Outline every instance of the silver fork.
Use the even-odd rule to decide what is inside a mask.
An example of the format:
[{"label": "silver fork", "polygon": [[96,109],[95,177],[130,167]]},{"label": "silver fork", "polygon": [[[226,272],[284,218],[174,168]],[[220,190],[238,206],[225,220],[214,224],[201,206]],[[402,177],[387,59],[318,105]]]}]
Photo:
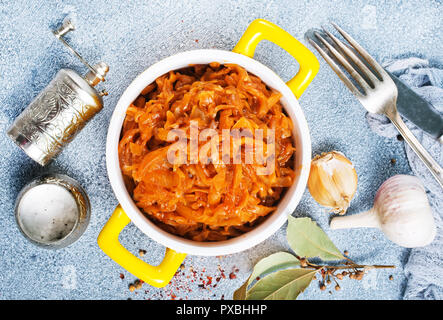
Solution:
[{"label": "silver fork", "polygon": [[[397,110],[396,104],[397,98],[397,88],[393,81],[384,69],[348,34],[335,24],[331,23],[335,28],[347,41],[351,45],[345,44],[332,34],[323,28],[323,32],[333,41],[330,42],[326,40],[324,35],[317,31],[307,35],[307,39],[311,44],[322,56],[338,76],[369,112],[386,115],[396,127],[405,140],[420,158],[443,189],[443,172],[441,167],[430,155],[424,148],[407,127],[401,118]],[[324,50],[313,38],[315,36],[328,51]],[[340,66],[347,71],[351,78],[350,80]],[[359,89],[355,84],[355,83],[361,88]]]}]

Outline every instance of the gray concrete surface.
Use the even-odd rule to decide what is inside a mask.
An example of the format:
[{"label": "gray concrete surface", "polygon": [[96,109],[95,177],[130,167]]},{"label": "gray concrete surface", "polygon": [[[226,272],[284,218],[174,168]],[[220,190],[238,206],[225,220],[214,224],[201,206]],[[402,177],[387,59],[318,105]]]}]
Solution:
[{"label": "gray concrete surface", "polygon": [[[244,282],[257,260],[279,250],[288,250],[284,227],[272,237],[246,252],[222,257],[189,256],[185,261],[185,268],[165,289],[155,289],[145,284],[141,290],[131,293],[127,286],[136,279],[107,257],[97,246],[96,237],[117,204],[108,180],[105,165],[105,141],[109,119],[119,97],[135,76],[154,63],[175,53],[200,48],[232,49],[250,22],[256,18],[267,19],[279,25],[304,43],[303,34],[308,28],[320,26],[334,20],[350,33],[379,60],[413,54],[442,62],[443,54],[441,49],[443,9],[440,1],[354,1],[175,1],[171,0],[151,1],[6,1],[0,0],[0,125],[3,136],[0,140],[0,199],[1,217],[0,240],[0,299],[171,299],[230,299],[234,290]],[[91,62],[106,61],[111,68],[104,86],[111,94],[105,98],[105,107],[55,161],[43,169],[31,160],[6,137],[5,132],[12,121],[47,84],[60,68],[67,67],[85,73],[85,68],[54,39],[49,29],[61,22],[66,15],[74,18],[77,29],[69,38],[70,43]],[[321,70],[300,100],[310,127],[314,154],[335,149],[343,152],[353,161],[359,176],[358,191],[348,212],[353,213],[370,208],[376,191],[383,181],[394,174],[410,172],[402,144],[396,140],[383,138],[371,132],[364,118],[365,111],[320,58]],[[50,251],[38,248],[26,241],[17,229],[13,213],[14,201],[20,189],[34,177],[46,172],[64,173],[78,180],[86,189],[92,203],[92,215],[90,225],[80,240],[65,249]],[[294,216],[312,216],[340,248],[348,250],[353,260],[368,264],[395,264],[396,270],[375,272],[363,281],[344,280],[341,292],[320,292],[314,282],[299,299],[398,299],[402,297],[405,280],[402,267],[408,256],[408,251],[390,242],[377,230],[354,230],[332,231],[328,228],[329,214],[312,200],[307,190]],[[297,71],[297,63],[283,50],[264,41],[258,47],[255,58],[271,68],[286,81]],[[154,264],[160,261],[165,248],[151,240],[133,225],[129,225],[120,237],[123,244],[134,253],[143,248],[149,252],[143,259]],[[236,279],[221,279],[215,288],[200,288],[201,278],[220,276],[220,267],[227,276],[237,267]],[[195,279],[190,266],[199,274]],[[387,280],[391,273],[395,280]]]}]

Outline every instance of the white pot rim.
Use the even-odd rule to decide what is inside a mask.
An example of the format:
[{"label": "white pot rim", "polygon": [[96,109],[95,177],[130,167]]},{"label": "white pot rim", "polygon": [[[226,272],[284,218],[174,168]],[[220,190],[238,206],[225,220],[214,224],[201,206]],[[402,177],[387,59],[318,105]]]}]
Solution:
[{"label": "white pot rim", "polygon": [[[250,248],[265,240],[277,231],[286,221],[288,215],[292,214],[299,202],[305,190],[309,174],[311,157],[311,144],[308,126],[300,105],[292,92],[279,76],[266,66],[255,60],[243,55],[228,51],[212,49],[204,49],[183,52],[164,59],[156,63],[137,76],[124,92],[117,104],[111,118],[107,136],[106,149],[106,162],[109,179],[116,198],[132,222],[143,232],[154,240],[175,251],[194,255],[215,256],[236,253]],[[160,76],[172,70],[176,70],[194,64],[207,64],[211,62],[218,62],[222,64],[231,63],[237,64],[243,67],[249,72],[261,78],[268,86],[277,90],[282,94],[281,102],[294,124],[294,134],[296,141],[296,170],[297,176],[293,185],[289,188],[273,213],[263,222],[252,230],[242,235],[228,240],[215,242],[198,242],[186,239],[166,232],[149,220],[134,203],[125,186],[119,164],[118,153],[118,145],[122,126],[127,108],[137,97],[144,88]]]}]

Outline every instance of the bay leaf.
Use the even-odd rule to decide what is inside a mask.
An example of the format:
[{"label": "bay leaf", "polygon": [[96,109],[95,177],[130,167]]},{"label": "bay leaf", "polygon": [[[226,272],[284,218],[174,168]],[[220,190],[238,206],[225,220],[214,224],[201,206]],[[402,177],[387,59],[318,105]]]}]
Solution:
[{"label": "bay leaf", "polygon": [[299,266],[299,260],[293,255],[287,252],[277,252],[267,257],[262,259],[255,265],[252,273],[248,282],[248,286],[255,279],[260,276],[274,271],[278,269],[285,268],[291,266]]},{"label": "bay leaf", "polygon": [[264,274],[275,271],[275,270],[294,266],[299,265],[299,260],[293,255],[289,253],[285,252],[278,252],[260,260],[254,267],[251,275],[240,288],[235,291],[233,297],[234,300],[244,300],[246,297],[246,292],[249,285],[258,277]]},{"label": "bay leaf", "polygon": [[309,218],[296,218],[288,216],[287,239],[290,246],[298,256],[307,258],[318,257],[325,261],[336,260],[343,260],[345,258],[322,229],[313,221]]},{"label": "bay leaf", "polygon": [[233,295],[233,300],[245,300],[246,298],[246,293],[248,286],[249,279],[252,277],[249,277],[247,281],[245,281],[243,285],[236,290]]},{"label": "bay leaf", "polygon": [[281,270],[270,274],[261,279],[247,292],[246,297],[247,300],[293,300],[308,287],[317,271],[314,269],[294,268],[292,269]]}]

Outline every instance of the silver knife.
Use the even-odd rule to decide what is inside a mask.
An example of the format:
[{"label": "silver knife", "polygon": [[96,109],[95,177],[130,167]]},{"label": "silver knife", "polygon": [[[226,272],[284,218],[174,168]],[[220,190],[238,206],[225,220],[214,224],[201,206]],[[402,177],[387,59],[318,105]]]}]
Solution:
[{"label": "silver knife", "polygon": [[430,103],[426,101],[394,75],[388,72],[388,73],[396,84],[398,90],[397,107],[402,116],[403,116],[434,138],[438,140],[442,143],[443,141],[443,118]]},{"label": "silver knife", "polygon": [[[399,79],[399,78],[387,71],[395,83],[398,89],[397,108],[400,114],[420,128],[428,134],[442,143],[443,143],[443,118],[431,104],[422,98]],[[305,38],[314,41],[326,51],[327,50],[314,34],[314,31],[322,33],[322,30],[316,29],[310,29],[305,34]]]}]

